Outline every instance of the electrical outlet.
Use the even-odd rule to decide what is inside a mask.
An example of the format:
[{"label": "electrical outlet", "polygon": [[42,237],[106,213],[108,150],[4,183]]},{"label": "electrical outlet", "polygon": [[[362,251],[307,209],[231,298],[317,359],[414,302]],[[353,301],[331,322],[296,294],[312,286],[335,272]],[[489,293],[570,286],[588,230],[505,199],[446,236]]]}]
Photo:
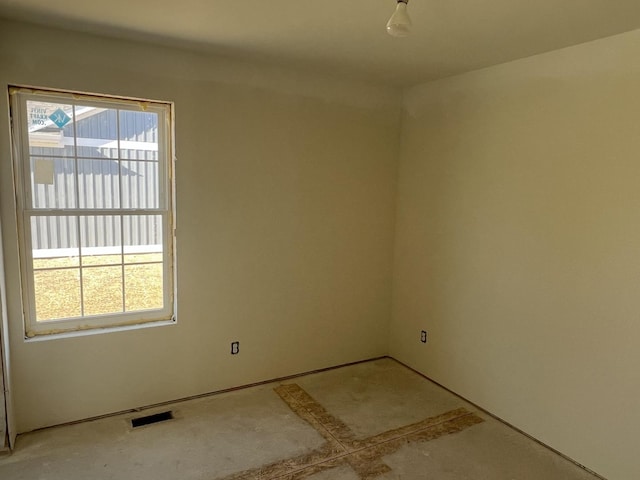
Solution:
[{"label": "electrical outlet", "polygon": [[231,354],[234,355],[238,354],[239,352],[239,341],[235,341],[231,343]]},{"label": "electrical outlet", "polygon": [[427,343],[427,332],[424,330],[422,330],[421,333],[421,342],[423,343]]}]

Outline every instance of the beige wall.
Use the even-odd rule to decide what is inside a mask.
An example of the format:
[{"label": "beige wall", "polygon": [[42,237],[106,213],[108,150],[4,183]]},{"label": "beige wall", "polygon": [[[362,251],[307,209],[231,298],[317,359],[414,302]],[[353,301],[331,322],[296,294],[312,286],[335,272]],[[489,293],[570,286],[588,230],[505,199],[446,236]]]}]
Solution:
[{"label": "beige wall", "polygon": [[[0,88],[12,83],[175,101],[177,168],[178,325],[31,343],[23,341],[7,115],[0,115],[0,201],[4,236],[14,401],[20,431],[387,354],[397,149],[399,138],[400,96],[392,90],[319,76],[258,67],[191,53],[0,21]],[[241,354],[232,357],[229,352],[232,340],[240,340]],[[0,96],[0,111],[7,112],[6,93]]]},{"label": "beige wall", "polygon": [[[638,452],[640,375],[640,30],[622,35],[419,86],[406,91],[401,147],[395,260],[391,354],[583,464],[613,480],[640,479]],[[427,346],[418,341],[423,327],[431,334]]]}]

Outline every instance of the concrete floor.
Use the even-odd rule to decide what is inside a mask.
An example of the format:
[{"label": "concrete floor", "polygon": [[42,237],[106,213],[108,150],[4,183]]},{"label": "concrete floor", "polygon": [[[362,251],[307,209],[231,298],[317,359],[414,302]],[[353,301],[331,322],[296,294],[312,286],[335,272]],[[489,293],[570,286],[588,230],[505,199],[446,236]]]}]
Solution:
[{"label": "concrete floor", "polygon": [[[0,458],[0,478],[10,480],[138,479],[169,480],[298,479],[321,480],[403,479],[478,480],[593,480],[597,478],[506,426],[390,359],[382,359],[289,380],[174,404],[170,406],[39,431],[19,436],[16,450],[9,456]],[[132,429],[130,419],[167,410],[172,410],[175,419]]]}]

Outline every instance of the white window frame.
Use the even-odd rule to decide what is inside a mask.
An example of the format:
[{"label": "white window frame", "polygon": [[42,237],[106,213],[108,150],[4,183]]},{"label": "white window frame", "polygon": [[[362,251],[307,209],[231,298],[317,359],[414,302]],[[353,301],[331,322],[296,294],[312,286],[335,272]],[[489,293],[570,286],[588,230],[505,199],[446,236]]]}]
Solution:
[{"label": "white window frame", "polygon": [[[10,87],[12,137],[14,154],[14,180],[16,199],[25,337],[30,338],[45,335],[54,335],[72,332],[120,329],[120,327],[149,326],[155,323],[159,324],[176,323],[175,284],[175,219],[174,194],[173,103],[82,93],[21,87]],[[33,208],[32,202],[27,100],[43,102],[60,103],[70,105],[123,110],[153,112],[158,114],[158,175],[159,205],[158,209],[121,208],[98,209],[92,208],[60,208],[51,209]],[[58,216],[78,216],[121,215],[156,215],[162,218],[163,236],[163,308],[137,311],[37,321],[36,314],[31,223],[30,216]],[[118,157],[113,160],[123,160],[120,155],[121,140],[118,132]],[[77,150],[72,158],[77,164],[78,154]],[[78,249],[81,256],[82,247],[79,243]],[[76,167],[75,172],[77,183],[78,171]],[[122,184],[119,188],[122,197]]]}]

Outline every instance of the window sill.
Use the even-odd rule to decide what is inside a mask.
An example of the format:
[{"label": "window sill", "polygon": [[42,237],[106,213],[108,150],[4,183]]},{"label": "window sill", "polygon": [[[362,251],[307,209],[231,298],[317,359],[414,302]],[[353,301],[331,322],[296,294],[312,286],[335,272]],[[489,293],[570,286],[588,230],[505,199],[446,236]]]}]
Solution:
[{"label": "window sill", "polygon": [[35,343],[45,341],[70,338],[127,331],[164,326],[174,325],[178,322],[174,319],[162,320],[129,325],[105,327],[100,327],[56,333],[38,333],[32,337],[24,337],[24,343]]}]

